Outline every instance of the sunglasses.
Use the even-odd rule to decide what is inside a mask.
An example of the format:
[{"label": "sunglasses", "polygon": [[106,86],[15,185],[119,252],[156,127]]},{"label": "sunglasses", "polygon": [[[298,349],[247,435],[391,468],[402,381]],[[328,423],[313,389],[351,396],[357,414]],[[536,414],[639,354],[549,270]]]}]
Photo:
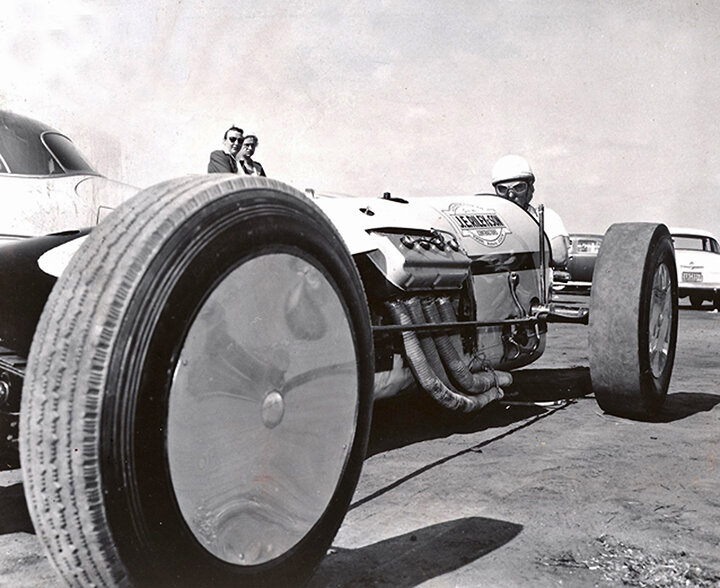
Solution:
[{"label": "sunglasses", "polygon": [[244,137],[238,136],[240,137],[228,137],[227,139],[232,143],[239,142],[237,141],[242,142],[243,138]]},{"label": "sunglasses", "polygon": [[507,196],[511,192],[517,195],[521,195],[526,193],[528,189],[528,183],[524,181],[519,181],[509,184],[504,184],[500,183],[495,186],[496,192],[499,196],[503,197]]}]

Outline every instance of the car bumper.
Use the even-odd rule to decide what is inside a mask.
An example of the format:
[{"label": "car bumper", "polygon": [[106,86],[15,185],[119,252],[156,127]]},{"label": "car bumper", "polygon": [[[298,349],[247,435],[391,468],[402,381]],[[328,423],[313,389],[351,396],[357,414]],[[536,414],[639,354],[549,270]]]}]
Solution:
[{"label": "car bumper", "polygon": [[709,297],[717,295],[720,291],[720,284],[716,283],[695,283],[681,282],[678,286],[678,294],[679,298],[685,297],[694,294],[704,294]]}]

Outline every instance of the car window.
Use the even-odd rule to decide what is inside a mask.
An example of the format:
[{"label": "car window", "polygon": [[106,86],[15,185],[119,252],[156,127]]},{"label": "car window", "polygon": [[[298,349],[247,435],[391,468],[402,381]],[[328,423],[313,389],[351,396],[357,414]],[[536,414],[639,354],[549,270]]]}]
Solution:
[{"label": "car window", "polygon": [[50,161],[52,157],[42,143],[39,136],[34,130],[21,126],[14,126],[4,129],[0,136],[0,157],[4,163],[3,168],[3,173],[30,175],[50,175]]},{"label": "car window", "polygon": [[40,136],[35,128],[19,125],[4,128],[0,134],[0,173],[10,174],[44,176],[57,175],[68,173],[97,173],[93,169],[78,152],[69,139],[56,132],[47,132]]},{"label": "car window", "polygon": [[[95,173],[93,169],[78,151],[70,140],[66,137],[58,133],[47,132],[43,134],[42,138],[46,146],[67,173],[79,172],[90,173]],[[50,173],[56,173],[51,170]]]},{"label": "car window", "polygon": [[715,253],[719,253],[720,249],[716,240],[711,238],[697,235],[672,235],[675,249],[712,252]]}]

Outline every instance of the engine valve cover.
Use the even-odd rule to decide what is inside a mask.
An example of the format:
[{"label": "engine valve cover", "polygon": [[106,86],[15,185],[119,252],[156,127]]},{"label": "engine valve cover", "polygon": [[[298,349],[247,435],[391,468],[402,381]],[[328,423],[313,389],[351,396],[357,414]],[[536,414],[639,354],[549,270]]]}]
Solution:
[{"label": "engine valve cover", "polygon": [[378,231],[373,233],[382,238],[380,248],[369,254],[369,258],[390,283],[403,290],[410,292],[434,290],[460,289],[468,275],[471,261],[459,245],[453,234],[439,231],[425,232],[386,232]]}]

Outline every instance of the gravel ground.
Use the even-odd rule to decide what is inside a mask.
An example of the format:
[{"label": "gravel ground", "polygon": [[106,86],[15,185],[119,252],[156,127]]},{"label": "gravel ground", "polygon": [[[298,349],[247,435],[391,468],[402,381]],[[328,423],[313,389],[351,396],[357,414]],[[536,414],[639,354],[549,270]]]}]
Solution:
[{"label": "gravel ground", "polygon": [[536,365],[516,373],[515,405],[498,405],[472,418],[441,419],[432,405],[421,398],[390,400],[376,405],[370,451],[353,505],[336,539],[334,550],[320,567],[311,586],[418,586],[448,587],[555,586],[720,586],[720,408],[719,313],[681,309],[678,352],[667,403],[657,422],[632,421],[604,414],[590,394],[585,327],[552,324],[546,354]]}]

